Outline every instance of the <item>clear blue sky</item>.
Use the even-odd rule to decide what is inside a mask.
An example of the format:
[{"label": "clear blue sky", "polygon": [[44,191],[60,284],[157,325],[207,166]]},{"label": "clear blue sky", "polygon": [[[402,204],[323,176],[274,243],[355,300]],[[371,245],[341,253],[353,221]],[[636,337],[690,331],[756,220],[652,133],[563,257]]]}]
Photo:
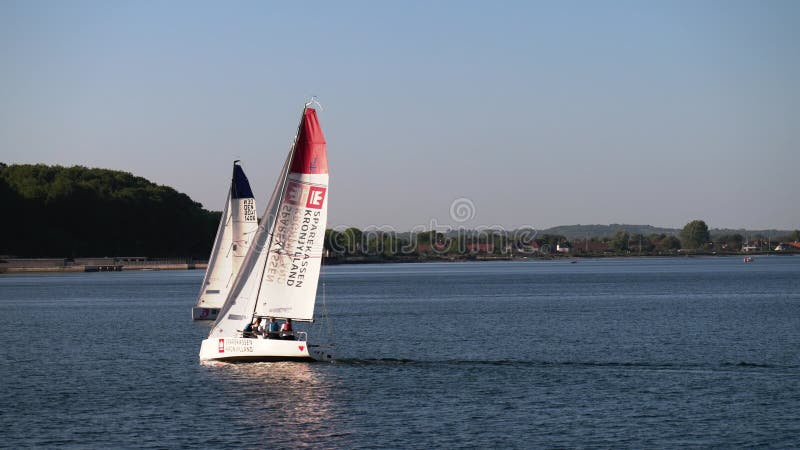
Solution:
[{"label": "clear blue sky", "polygon": [[800,176],[800,1],[551,2],[390,2],[0,1],[0,162],[79,165],[125,170],[180,190],[211,209],[220,209],[227,187],[231,160],[241,159],[263,209],[293,134],[304,99],[317,94],[326,110],[319,115],[327,138],[331,172],[330,225],[391,225],[403,231],[417,225],[456,223],[448,217],[453,199],[468,198],[476,207],[474,218],[462,224],[547,227],[560,224],[637,223],[678,227],[698,217],[713,227],[800,228]]}]

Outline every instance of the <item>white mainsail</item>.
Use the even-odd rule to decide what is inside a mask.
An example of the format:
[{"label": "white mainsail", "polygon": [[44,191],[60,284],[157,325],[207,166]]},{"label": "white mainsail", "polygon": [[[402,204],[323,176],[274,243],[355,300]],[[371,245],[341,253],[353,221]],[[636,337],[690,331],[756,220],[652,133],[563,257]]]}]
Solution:
[{"label": "white mainsail", "polygon": [[253,239],[258,224],[254,197],[248,181],[240,165],[235,160],[231,185],[226,199],[217,233],[199,295],[192,315],[194,320],[214,319],[226,298]]},{"label": "white mainsail", "polygon": [[294,144],[290,150],[264,215],[247,254],[209,337],[233,336],[256,316],[283,318],[312,322],[323,247],[324,234],[327,218],[327,197],[328,177],[326,144],[314,109],[306,107],[303,112]]}]

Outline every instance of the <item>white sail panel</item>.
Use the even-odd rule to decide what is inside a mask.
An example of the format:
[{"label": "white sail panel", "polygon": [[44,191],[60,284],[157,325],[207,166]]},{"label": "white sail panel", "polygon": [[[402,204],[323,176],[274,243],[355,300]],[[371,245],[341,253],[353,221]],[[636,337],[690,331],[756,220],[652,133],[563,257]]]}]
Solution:
[{"label": "white sail panel", "polygon": [[208,337],[219,336],[229,336],[240,332],[246,324],[252,320],[253,312],[258,295],[258,291],[261,275],[268,252],[257,250],[263,248],[266,243],[269,233],[260,225],[255,234],[254,240],[250,250],[245,257],[239,274],[236,278],[224,304]]},{"label": "white sail panel", "polygon": [[327,217],[327,198],[328,174],[303,174],[291,173],[286,184],[286,193],[279,207],[272,240],[256,308],[256,314],[260,316],[271,316],[304,320],[313,320],[314,307],[321,262]]},{"label": "white sail panel", "polygon": [[231,217],[232,227],[232,244],[231,251],[233,262],[233,272],[237,273],[255,235],[258,225],[255,202],[255,198],[241,198],[230,201],[233,205]]},{"label": "white sail panel", "polygon": [[230,282],[233,264],[229,251],[231,247],[233,236],[233,223],[231,219],[230,196],[228,195],[221,217],[215,241],[211,252],[199,295],[195,307],[206,308],[219,308],[225,300],[227,293],[226,285]]}]

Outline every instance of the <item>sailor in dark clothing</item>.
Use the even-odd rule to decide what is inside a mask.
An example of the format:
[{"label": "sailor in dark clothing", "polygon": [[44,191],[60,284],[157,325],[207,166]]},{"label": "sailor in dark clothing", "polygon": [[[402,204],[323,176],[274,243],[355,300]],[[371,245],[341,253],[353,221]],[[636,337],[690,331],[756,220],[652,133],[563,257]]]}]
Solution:
[{"label": "sailor in dark clothing", "polygon": [[286,321],[281,328],[281,335],[280,335],[282,339],[293,340],[294,338],[292,323],[290,318],[287,318]]},{"label": "sailor in dark clothing", "polygon": [[267,328],[267,333],[268,331],[267,337],[270,339],[276,339],[280,337],[280,324],[276,321],[274,317],[270,317]]}]

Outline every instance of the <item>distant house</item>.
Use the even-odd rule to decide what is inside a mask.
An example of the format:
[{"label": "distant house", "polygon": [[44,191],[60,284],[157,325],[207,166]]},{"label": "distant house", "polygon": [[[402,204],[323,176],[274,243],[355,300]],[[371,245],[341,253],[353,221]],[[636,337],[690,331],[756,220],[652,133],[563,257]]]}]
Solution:
[{"label": "distant house", "polygon": [[757,247],[751,244],[746,244],[742,246],[742,251],[747,252],[753,251],[757,251],[758,249]]},{"label": "distant house", "polygon": [[532,240],[527,243],[521,245],[520,251],[526,253],[537,253],[542,251],[542,245],[535,240]]},{"label": "distant house", "polygon": [[573,240],[571,247],[577,251],[582,251],[594,253],[604,252],[608,250],[610,246],[606,243],[595,240]]},{"label": "distant house", "polygon": [[571,245],[567,242],[563,242],[565,243],[557,243],[556,250],[559,253],[569,253],[571,249]]},{"label": "distant house", "polygon": [[493,251],[493,243],[469,243],[471,244],[466,244],[466,248],[469,252],[476,253],[489,253]]},{"label": "distant house", "polygon": [[448,243],[442,242],[437,242],[433,244],[423,243],[417,244],[417,253],[429,253],[433,251],[440,253],[445,251],[448,247]]},{"label": "distant house", "polygon": [[788,244],[788,246],[789,244],[792,248],[800,250],[800,241],[795,241]]}]

